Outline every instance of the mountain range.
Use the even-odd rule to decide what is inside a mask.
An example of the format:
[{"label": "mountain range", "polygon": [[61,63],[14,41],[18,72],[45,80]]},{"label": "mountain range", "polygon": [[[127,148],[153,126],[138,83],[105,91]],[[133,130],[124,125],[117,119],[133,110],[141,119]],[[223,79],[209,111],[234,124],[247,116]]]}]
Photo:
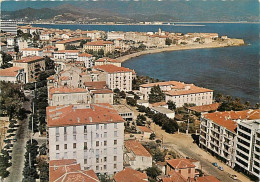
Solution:
[{"label": "mountain range", "polygon": [[[8,11],[8,2],[2,2],[2,19],[25,19],[30,21],[42,19],[43,20],[68,21],[99,22],[107,22],[111,21],[116,22],[122,22],[127,23],[145,21],[176,21],[174,22],[183,21],[259,21],[259,2],[252,0],[243,0],[237,2],[229,1],[154,1],[142,0],[144,1],[97,1],[99,2],[93,1],[67,1],[57,6],[52,6],[52,2],[48,2],[48,7],[45,1],[44,6],[39,6],[36,8],[34,3],[42,3],[40,2],[30,2],[27,8],[12,11]],[[24,2],[18,2],[19,4]]]}]

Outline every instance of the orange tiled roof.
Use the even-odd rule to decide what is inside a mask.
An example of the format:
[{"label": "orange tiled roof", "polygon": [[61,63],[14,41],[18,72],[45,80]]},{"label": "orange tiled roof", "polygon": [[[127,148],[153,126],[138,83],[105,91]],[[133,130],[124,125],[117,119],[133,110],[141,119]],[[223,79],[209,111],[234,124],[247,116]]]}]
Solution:
[{"label": "orange tiled roof", "polygon": [[97,182],[99,181],[98,178],[93,170],[88,170],[82,171],[80,165],[81,164],[77,164],[75,159],[64,159],[60,160],[54,160],[50,161],[49,166],[49,178],[51,182],[61,182],[59,181],[68,182],[80,182],[84,181],[93,182]]},{"label": "orange tiled roof", "polygon": [[100,81],[96,82],[84,82],[84,85],[90,90],[98,90],[107,88],[106,83],[105,81]]},{"label": "orange tiled roof", "polygon": [[23,58],[24,59],[14,61],[14,62],[21,63],[28,63],[36,61],[40,61],[44,59],[43,57],[35,56],[30,56]]},{"label": "orange tiled roof", "polygon": [[151,156],[151,154],[136,140],[128,140],[126,141],[125,142],[125,146],[128,151],[132,151],[135,155],[140,156],[152,157]]},{"label": "orange tiled roof", "polygon": [[109,94],[113,93],[113,91],[108,89],[100,89],[102,90],[98,90],[92,91],[92,93],[97,94]]},{"label": "orange tiled roof", "polygon": [[196,180],[196,182],[219,182],[221,181],[216,178],[217,177],[211,176],[204,176],[202,177],[198,177]]},{"label": "orange tiled roof", "polygon": [[191,168],[195,168],[195,165],[191,163],[188,159],[173,159],[169,160],[166,160],[167,164],[168,164],[174,168],[175,169],[182,169]]},{"label": "orange tiled roof", "polygon": [[105,58],[101,58],[95,61],[96,62],[107,62],[105,61],[109,62],[120,63],[120,61],[115,59],[107,58],[109,57],[103,57]]},{"label": "orange tiled roof", "polygon": [[163,106],[167,105],[166,102],[162,101],[163,102],[157,102],[149,105],[153,106],[151,107],[156,107]]},{"label": "orange tiled roof", "polygon": [[96,46],[103,46],[107,44],[112,44],[114,43],[110,41],[106,41],[100,40],[98,41],[88,42],[84,45],[89,45],[93,46],[91,45]]},{"label": "orange tiled roof", "polygon": [[67,43],[74,42],[82,40],[88,40],[92,38],[88,37],[80,37],[78,38],[73,38],[65,40],[62,40],[55,43],[58,44],[63,44]]},{"label": "orange tiled roof", "polygon": [[147,174],[140,172],[130,168],[125,168],[125,169],[115,174],[114,178],[115,182],[146,182],[148,181],[148,177]]},{"label": "orange tiled roof", "polygon": [[60,93],[87,93],[89,92],[85,89],[81,88],[77,88],[61,87],[57,88],[51,87],[49,90],[49,98],[51,99],[53,94]]},{"label": "orange tiled roof", "polygon": [[154,132],[149,128],[145,126],[137,126],[137,128],[143,132],[147,132],[152,133]]},{"label": "orange tiled roof", "polygon": [[0,76],[7,77],[13,77],[17,75],[19,70],[24,69],[25,68],[17,67],[11,67],[9,68],[8,68],[0,70]]},{"label": "orange tiled roof", "polygon": [[20,51],[42,51],[42,49],[36,48],[25,48]]},{"label": "orange tiled roof", "polygon": [[115,66],[116,65],[99,65],[97,66],[92,67],[95,69],[104,71],[109,73],[122,72],[132,72],[134,71],[128,68]]},{"label": "orange tiled roof", "polygon": [[187,108],[190,110],[198,112],[205,112],[217,110],[220,105],[220,103],[214,103],[212,104],[199,106],[189,107]]},{"label": "orange tiled roof", "polygon": [[187,180],[185,180],[185,178],[179,173],[173,170],[169,172],[170,176],[171,177],[166,177],[162,178],[162,181],[165,182],[187,182]]},{"label": "orange tiled roof", "polygon": [[209,92],[213,92],[213,90],[207,89],[202,87],[198,87],[193,85],[193,86],[190,87],[190,89],[184,90],[171,90],[166,92],[165,94],[168,95],[172,96],[183,95],[191,94],[200,93]]},{"label": "orange tiled roof", "polygon": [[83,53],[78,55],[80,57],[92,57],[93,55],[87,53]]},{"label": "orange tiled roof", "polygon": [[224,127],[233,132],[235,132],[235,130],[237,126],[237,122],[233,121],[236,120],[240,119],[243,120],[247,120],[260,119],[260,109],[255,109],[257,110],[252,110],[236,111],[232,111],[218,112],[203,114],[203,117],[212,121]]},{"label": "orange tiled roof", "polygon": [[66,126],[77,125],[95,124],[100,123],[113,123],[124,122],[124,120],[111,105],[107,103],[103,103],[101,104],[94,104],[86,105],[88,104],[79,105],[57,106],[50,106],[46,108],[47,112],[47,121],[48,127]]}]

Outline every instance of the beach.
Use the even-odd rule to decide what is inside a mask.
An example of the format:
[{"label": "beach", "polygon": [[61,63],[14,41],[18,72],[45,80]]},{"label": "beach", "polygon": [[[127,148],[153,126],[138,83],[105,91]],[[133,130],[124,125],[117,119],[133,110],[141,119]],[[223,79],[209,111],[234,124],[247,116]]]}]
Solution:
[{"label": "beach", "polygon": [[232,46],[240,46],[244,45],[244,41],[241,39],[231,39],[229,40],[231,41],[222,43],[218,42],[214,42],[205,44],[200,44],[182,45],[176,45],[163,48],[159,48],[142,51],[127,55],[117,58],[120,62],[123,62],[128,60],[132,58],[138,57],[142,55],[158,53],[162,52],[173,51],[187,50],[194,49],[203,49],[214,48],[218,48]]}]

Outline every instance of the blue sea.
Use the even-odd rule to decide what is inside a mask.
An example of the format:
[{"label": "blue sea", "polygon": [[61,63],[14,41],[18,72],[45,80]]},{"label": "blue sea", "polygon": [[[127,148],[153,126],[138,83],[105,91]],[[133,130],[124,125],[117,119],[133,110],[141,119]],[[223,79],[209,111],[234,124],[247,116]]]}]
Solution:
[{"label": "blue sea", "polygon": [[244,101],[249,101],[253,104],[259,102],[259,32],[260,24],[248,23],[204,23],[198,25],[206,25],[204,26],[182,26],[160,25],[48,25],[50,24],[33,25],[39,27],[77,30],[75,29],[89,30],[122,31],[155,32],[160,28],[164,31],[188,33],[199,32],[219,33],[220,36],[225,35],[232,38],[243,38],[246,44],[245,46],[208,49],[203,49],[176,51],[145,55],[129,60],[123,63],[123,66],[133,69],[140,75],[146,75],[163,80],[176,80],[194,84],[212,89],[218,92],[240,98]]}]

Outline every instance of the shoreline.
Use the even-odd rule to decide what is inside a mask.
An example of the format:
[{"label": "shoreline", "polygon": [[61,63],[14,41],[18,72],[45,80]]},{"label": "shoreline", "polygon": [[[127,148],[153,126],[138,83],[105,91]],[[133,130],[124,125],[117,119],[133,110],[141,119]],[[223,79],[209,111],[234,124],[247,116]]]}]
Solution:
[{"label": "shoreline", "polygon": [[230,45],[226,43],[224,44],[214,43],[210,43],[208,44],[190,45],[187,46],[186,44],[185,46],[181,45],[171,46],[163,48],[159,48],[155,49],[142,51],[134,53],[117,58],[115,59],[122,63],[130,59],[144,55],[148,54],[152,54],[164,52],[177,51],[185,50],[200,49],[220,48],[227,47],[242,46],[246,44],[236,44]]}]

